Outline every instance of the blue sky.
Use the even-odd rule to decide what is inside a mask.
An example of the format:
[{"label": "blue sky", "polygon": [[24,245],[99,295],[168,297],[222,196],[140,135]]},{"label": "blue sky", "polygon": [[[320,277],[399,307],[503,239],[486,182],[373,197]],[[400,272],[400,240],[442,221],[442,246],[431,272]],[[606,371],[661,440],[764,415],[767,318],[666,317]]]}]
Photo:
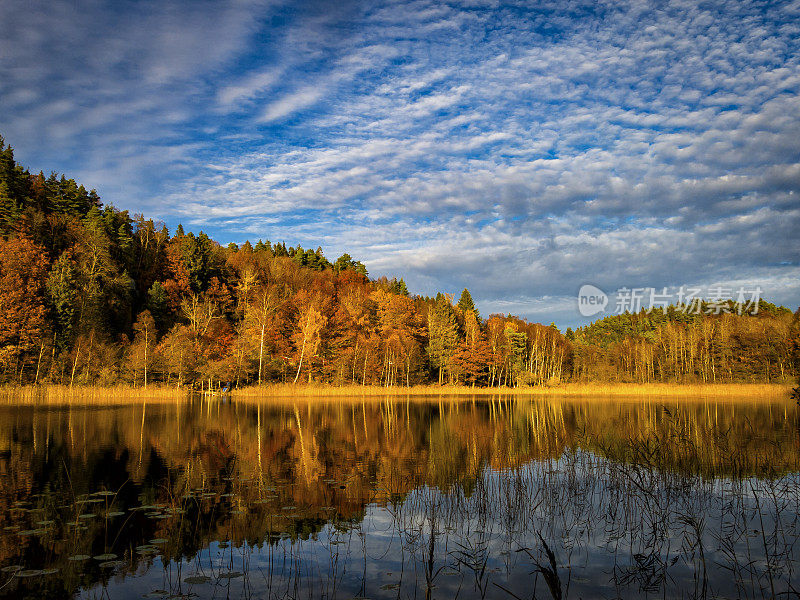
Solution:
[{"label": "blue sky", "polygon": [[0,132],[28,168],[64,172],[98,191],[105,202],[196,231],[202,229],[221,242],[263,239],[323,248],[331,259],[346,251],[365,262],[371,275],[404,276],[412,293],[471,290],[482,313],[507,312],[563,326],[580,324],[574,295],[585,282],[609,291],[624,287],[759,285],[765,296],[796,308],[800,300],[800,52],[800,2],[572,2],[410,1],[60,2],[1,0],[0,5]]}]

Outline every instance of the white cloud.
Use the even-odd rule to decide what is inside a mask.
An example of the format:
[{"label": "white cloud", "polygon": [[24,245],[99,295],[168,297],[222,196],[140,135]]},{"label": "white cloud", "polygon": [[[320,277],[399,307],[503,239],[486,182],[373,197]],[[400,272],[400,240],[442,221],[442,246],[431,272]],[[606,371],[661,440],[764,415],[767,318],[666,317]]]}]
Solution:
[{"label": "white cloud", "polygon": [[217,96],[221,105],[225,107],[229,107],[239,102],[251,100],[259,94],[264,92],[277,83],[284,70],[281,68],[269,68],[269,69],[250,74],[246,77],[234,84],[224,86],[217,92]]},{"label": "white cloud", "polygon": [[[467,286],[489,306],[532,304],[531,315],[555,308],[540,299],[566,297],[590,278],[612,288],[638,278],[653,286],[679,279],[733,278],[737,271],[775,283],[776,296],[798,303],[797,288],[784,283],[800,257],[791,224],[797,221],[800,189],[800,45],[793,3],[778,3],[769,11],[731,0],[703,4],[668,2],[659,9],[645,3],[541,3],[452,5],[422,0],[379,5],[354,1],[324,11],[297,4],[271,21],[269,5],[195,5],[185,20],[186,7],[146,5],[109,35],[82,48],[77,42],[90,22],[109,26],[123,17],[105,9],[78,18],[62,6],[7,25],[0,38],[0,107],[15,110],[0,129],[22,156],[38,157],[33,167],[58,168],[86,178],[107,198],[124,207],[154,206],[172,220],[187,219],[225,239],[267,237],[358,254],[375,274],[401,274],[421,291]],[[48,33],[61,27],[68,44],[59,46]]]},{"label": "white cloud", "polygon": [[325,90],[317,87],[309,86],[291,93],[268,105],[261,117],[261,122],[268,122],[284,118],[300,110],[302,110],[316,103],[324,94]]}]

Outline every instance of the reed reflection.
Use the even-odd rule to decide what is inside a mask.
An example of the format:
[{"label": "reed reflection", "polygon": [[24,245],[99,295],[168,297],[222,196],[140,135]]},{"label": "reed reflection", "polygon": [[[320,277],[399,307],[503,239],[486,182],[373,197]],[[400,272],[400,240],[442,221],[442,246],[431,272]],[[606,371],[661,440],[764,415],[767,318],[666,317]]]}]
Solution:
[{"label": "reed reflection", "polygon": [[[119,573],[144,585],[156,571],[182,589],[200,579],[243,586],[253,572],[268,573],[268,593],[291,584],[294,595],[326,585],[342,594],[363,595],[378,563],[407,573],[382,592],[459,592],[466,595],[507,597],[530,588],[532,571],[542,593],[562,594],[593,585],[609,586],[617,593],[675,590],[707,595],[725,586],[709,580],[708,553],[738,576],[739,593],[791,582],[792,570],[780,561],[794,556],[778,543],[797,534],[785,518],[797,504],[798,439],[794,407],[778,403],[693,402],[616,402],[477,397],[465,400],[289,401],[277,404],[203,402],[57,410],[4,409],[0,419],[0,567],[0,595],[90,596]],[[748,527],[762,531],[763,543],[743,555],[742,544],[752,542]],[[728,537],[708,529],[711,513],[728,529]],[[598,558],[598,569],[584,569],[571,558]],[[191,570],[189,583],[172,569]],[[351,580],[360,555],[362,576]],[[754,557],[763,564],[753,576]],[[378,533],[392,531],[388,544]],[[212,566],[197,574],[203,560]]]}]

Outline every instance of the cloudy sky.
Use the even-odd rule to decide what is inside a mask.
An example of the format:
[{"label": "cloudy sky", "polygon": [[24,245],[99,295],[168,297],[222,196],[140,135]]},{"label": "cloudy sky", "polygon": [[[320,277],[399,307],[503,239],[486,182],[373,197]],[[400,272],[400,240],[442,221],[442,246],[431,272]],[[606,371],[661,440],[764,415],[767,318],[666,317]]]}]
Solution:
[{"label": "cloudy sky", "polygon": [[564,326],[582,323],[574,296],[585,282],[610,292],[622,287],[761,286],[766,297],[797,308],[800,295],[800,2],[716,1],[469,1],[164,1],[120,2],[0,0],[0,134],[15,148],[17,159],[33,170],[64,172],[98,191],[105,202],[196,231],[203,230],[222,243],[261,239],[322,248],[331,259],[346,251],[365,262],[371,275],[404,276],[412,293],[471,290],[482,313],[507,312]]}]

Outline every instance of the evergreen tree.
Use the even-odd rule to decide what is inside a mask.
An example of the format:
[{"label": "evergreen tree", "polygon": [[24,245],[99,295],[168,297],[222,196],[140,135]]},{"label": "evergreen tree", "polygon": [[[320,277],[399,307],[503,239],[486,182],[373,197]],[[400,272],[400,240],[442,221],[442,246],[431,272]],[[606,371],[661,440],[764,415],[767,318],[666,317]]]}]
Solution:
[{"label": "evergreen tree", "polygon": [[474,312],[478,316],[472,297],[469,291],[465,288],[462,292],[459,300],[457,305],[460,310],[466,315],[470,311]]},{"label": "evergreen tree", "polygon": [[443,384],[445,371],[450,368],[450,360],[458,343],[458,329],[455,314],[449,298],[442,294],[438,294],[435,304],[428,311],[428,328],[429,342],[427,351],[432,365],[438,372],[439,383]]},{"label": "evergreen tree", "polygon": [[77,275],[77,266],[72,259],[71,253],[65,252],[55,261],[50,270],[46,283],[46,293],[55,326],[55,343],[57,348],[62,351],[66,350],[74,339],[74,328],[77,322],[79,307],[79,297]]},{"label": "evergreen tree", "polygon": [[170,315],[169,306],[169,297],[166,289],[161,282],[156,282],[149,288],[146,304],[147,309],[152,316],[158,330],[163,332],[168,329]]},{"label": "evergreen tree", "polygon": [[20,214],[16,201],[12,198],[6,181],[0,180],[0,235],[7,235],[13,231],[17,225],[17,221]]},{"label": "evergreen tree", "polygon": [[364,265],[359,261],[354,260],[349,254],[345,253],[336,260],[333,265],[334,270],[338,272],[346,270],[351,270],[361,274],[365,277],[369,276]]}]

